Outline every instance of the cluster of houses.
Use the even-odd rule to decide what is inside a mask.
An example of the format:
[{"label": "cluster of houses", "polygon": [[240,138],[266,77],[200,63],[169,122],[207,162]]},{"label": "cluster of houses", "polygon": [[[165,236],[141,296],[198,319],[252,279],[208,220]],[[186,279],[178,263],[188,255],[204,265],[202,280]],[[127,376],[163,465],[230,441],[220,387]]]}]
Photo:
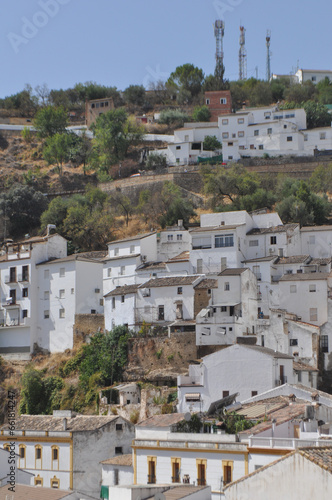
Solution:
[{"label": "cluster of houses", "polygon": [[[190,364],[188,374],[177,377],[177,413],[154,416],[135,424],[113,413],[98,416],[78,415],[69,411],[56,412],[51,416],[22,415],[17,418],[14,439],[8,426],[4,424],[0,433],[0,491],[7,488],[6,458],[14,446],[19,486],[35,500],[36,490],[48,488],[50,498],[67,498],[71,500],[108,499],[188,498],[194,500],[246,498],[252,484],[256,498],[276,498],[273,491],[282,479],[286,485],[298,484],[295,494],[286,498],[309,498],[302,484],[309,474],[314,485],[323,484],[321,498],[332,488],[332,396],[317,389],[319,377],[332,368],[331,290],[332,231],[330,226],[301,227],[297,224],[283,224],[278,215],[263,210],[250,214],[244,211],[201,215],[199,227],[185,228],[181,222],[165,229],[110,242],[106,254],[92,252],[67,256],[67,240],[49,230],[46,235],[17,242],[7,242],[0,257],[1,290],[0,327],[0,355],[28,357],[38,349],[53,353],[73,347],[79,325],[85,321],[109,330],[120,324],[138,332],[144,325],[154,331],[164,331],[170,337],[192,331],[198,346],[209,346],[214,352]],[[252,428],[227,434],[220,422],[228,412],[251,421]],[[122,405],[141,400],[138,392],[131,385],[129,397],[122,396]],[[190,425],[194,413],[202,420],[200,432],[194,432]]]},{"label": "cluster of houses", "polygon": [[[234,161],[245,158],[276,156],[313,156],[319,154],[326,154],[332,150],[332,126],[308,129],[305,109],[293,109],[281,110],[278,105],[265,107],[241,109],[235,113],[231,113],[231,91],[205,92],[205,103],[211,111],[211,122],[184,123],[184,127],[174,131],[174,141],[163,149],[157,149],[152,152],[165,156],[169,164],[185,165],[216,156],[222,152],[223,162]],[[213,152],[204,150],[204,141],[207,136],[215,136],[223,147]]]}]

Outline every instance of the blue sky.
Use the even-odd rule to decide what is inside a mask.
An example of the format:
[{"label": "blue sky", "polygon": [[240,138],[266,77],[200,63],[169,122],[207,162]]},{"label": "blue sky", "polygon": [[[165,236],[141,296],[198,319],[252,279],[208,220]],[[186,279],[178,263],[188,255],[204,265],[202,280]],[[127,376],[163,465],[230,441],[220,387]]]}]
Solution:
[{"label": "blue sky", "polygon": [[130,84],[148,84],[150,80],[166,79],[176,66],[189,62],[203,69],[206,75],[214,71],[215,40],[213,30],[214,20],[221,18],[225,21],[224,58],[226,77],[232,80],[238,78],[239,25],[246,27],[246,40],[248,77],[255,76],[257,65],[259,78],[265,78],[266,58],[265,38],[267,29],[271,30],[272,71],[278,73],[290,73],[299,60],[299,66],[308,69],[332,69],[331,56],[331,25],[332,3],[328,0],[208,0],[2,0],[0,7],[0,22],[2,77],[0,83],[0,98],[19,91],[28,83],[34,86],[45,83],[51,88],[68,88],[78,82],[93,81],[123,90]]}]

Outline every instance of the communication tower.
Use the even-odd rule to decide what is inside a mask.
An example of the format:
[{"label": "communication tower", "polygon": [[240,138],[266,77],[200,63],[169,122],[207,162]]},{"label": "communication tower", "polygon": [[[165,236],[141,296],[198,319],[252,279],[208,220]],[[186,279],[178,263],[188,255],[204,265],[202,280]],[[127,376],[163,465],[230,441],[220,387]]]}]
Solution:
[{"label": "communication tower", "polygon": [[245,46],[245,28],[242,26],[240,26],[240,37],[239,44],[240,42],[239,57],[239,80],[246,80],[247,76],[247,52]]},{"label": "communication tower", "polygon": [[271,73],[271,56],[270,49],[271,31],[269,30],[267,30],[266,41],[267,52],[266,67],[266,77],[267,81],[270,81]]},{"label": "communication tower", "polygon": [[215,73],[218,75],[221,71],[223,74],[223,59],[224,55],[223,50],[224,25],[224,22],[221,20],[216,20],[214,26],[214,32],[216,40],[216,68]]}]

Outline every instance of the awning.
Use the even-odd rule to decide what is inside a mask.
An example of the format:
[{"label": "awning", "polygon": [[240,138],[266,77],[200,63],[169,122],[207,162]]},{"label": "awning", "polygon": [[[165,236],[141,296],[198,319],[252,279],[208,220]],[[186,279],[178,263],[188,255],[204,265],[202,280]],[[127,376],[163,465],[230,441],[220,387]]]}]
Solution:
[{"label": "awning", "polygon": [[101,486],[100,498],[104,500],[109,500],[109,487],[107,486]]},{"label": "awning", "polygon": [[201,396],[200,393],[188,393],[184,395],[186,396],[185,397],[186,401],[199,401]]}]

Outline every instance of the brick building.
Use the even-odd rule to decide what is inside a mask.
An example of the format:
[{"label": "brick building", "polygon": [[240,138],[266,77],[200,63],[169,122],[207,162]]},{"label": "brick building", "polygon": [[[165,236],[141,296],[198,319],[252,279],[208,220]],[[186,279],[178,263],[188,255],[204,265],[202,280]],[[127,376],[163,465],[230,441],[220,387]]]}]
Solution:
[{"label": "brick building", "polygon": [[232,103],[231,94],[229,90],[225,90],[221,91],[209,91],[205,92],[205,102],[206,106],[210,109],[211,115],[210,121],[214,122],[218,121],[218,116],[231,113],[232,111]]},{"label": "brick building", "polygon": [[89,100],[91,101],[86,101],[85,108],[85,123],[88,128],[95,122],[98,116],[109,111],[114,108],[113,98],[109,97],[106,97],[108,98]]}]

